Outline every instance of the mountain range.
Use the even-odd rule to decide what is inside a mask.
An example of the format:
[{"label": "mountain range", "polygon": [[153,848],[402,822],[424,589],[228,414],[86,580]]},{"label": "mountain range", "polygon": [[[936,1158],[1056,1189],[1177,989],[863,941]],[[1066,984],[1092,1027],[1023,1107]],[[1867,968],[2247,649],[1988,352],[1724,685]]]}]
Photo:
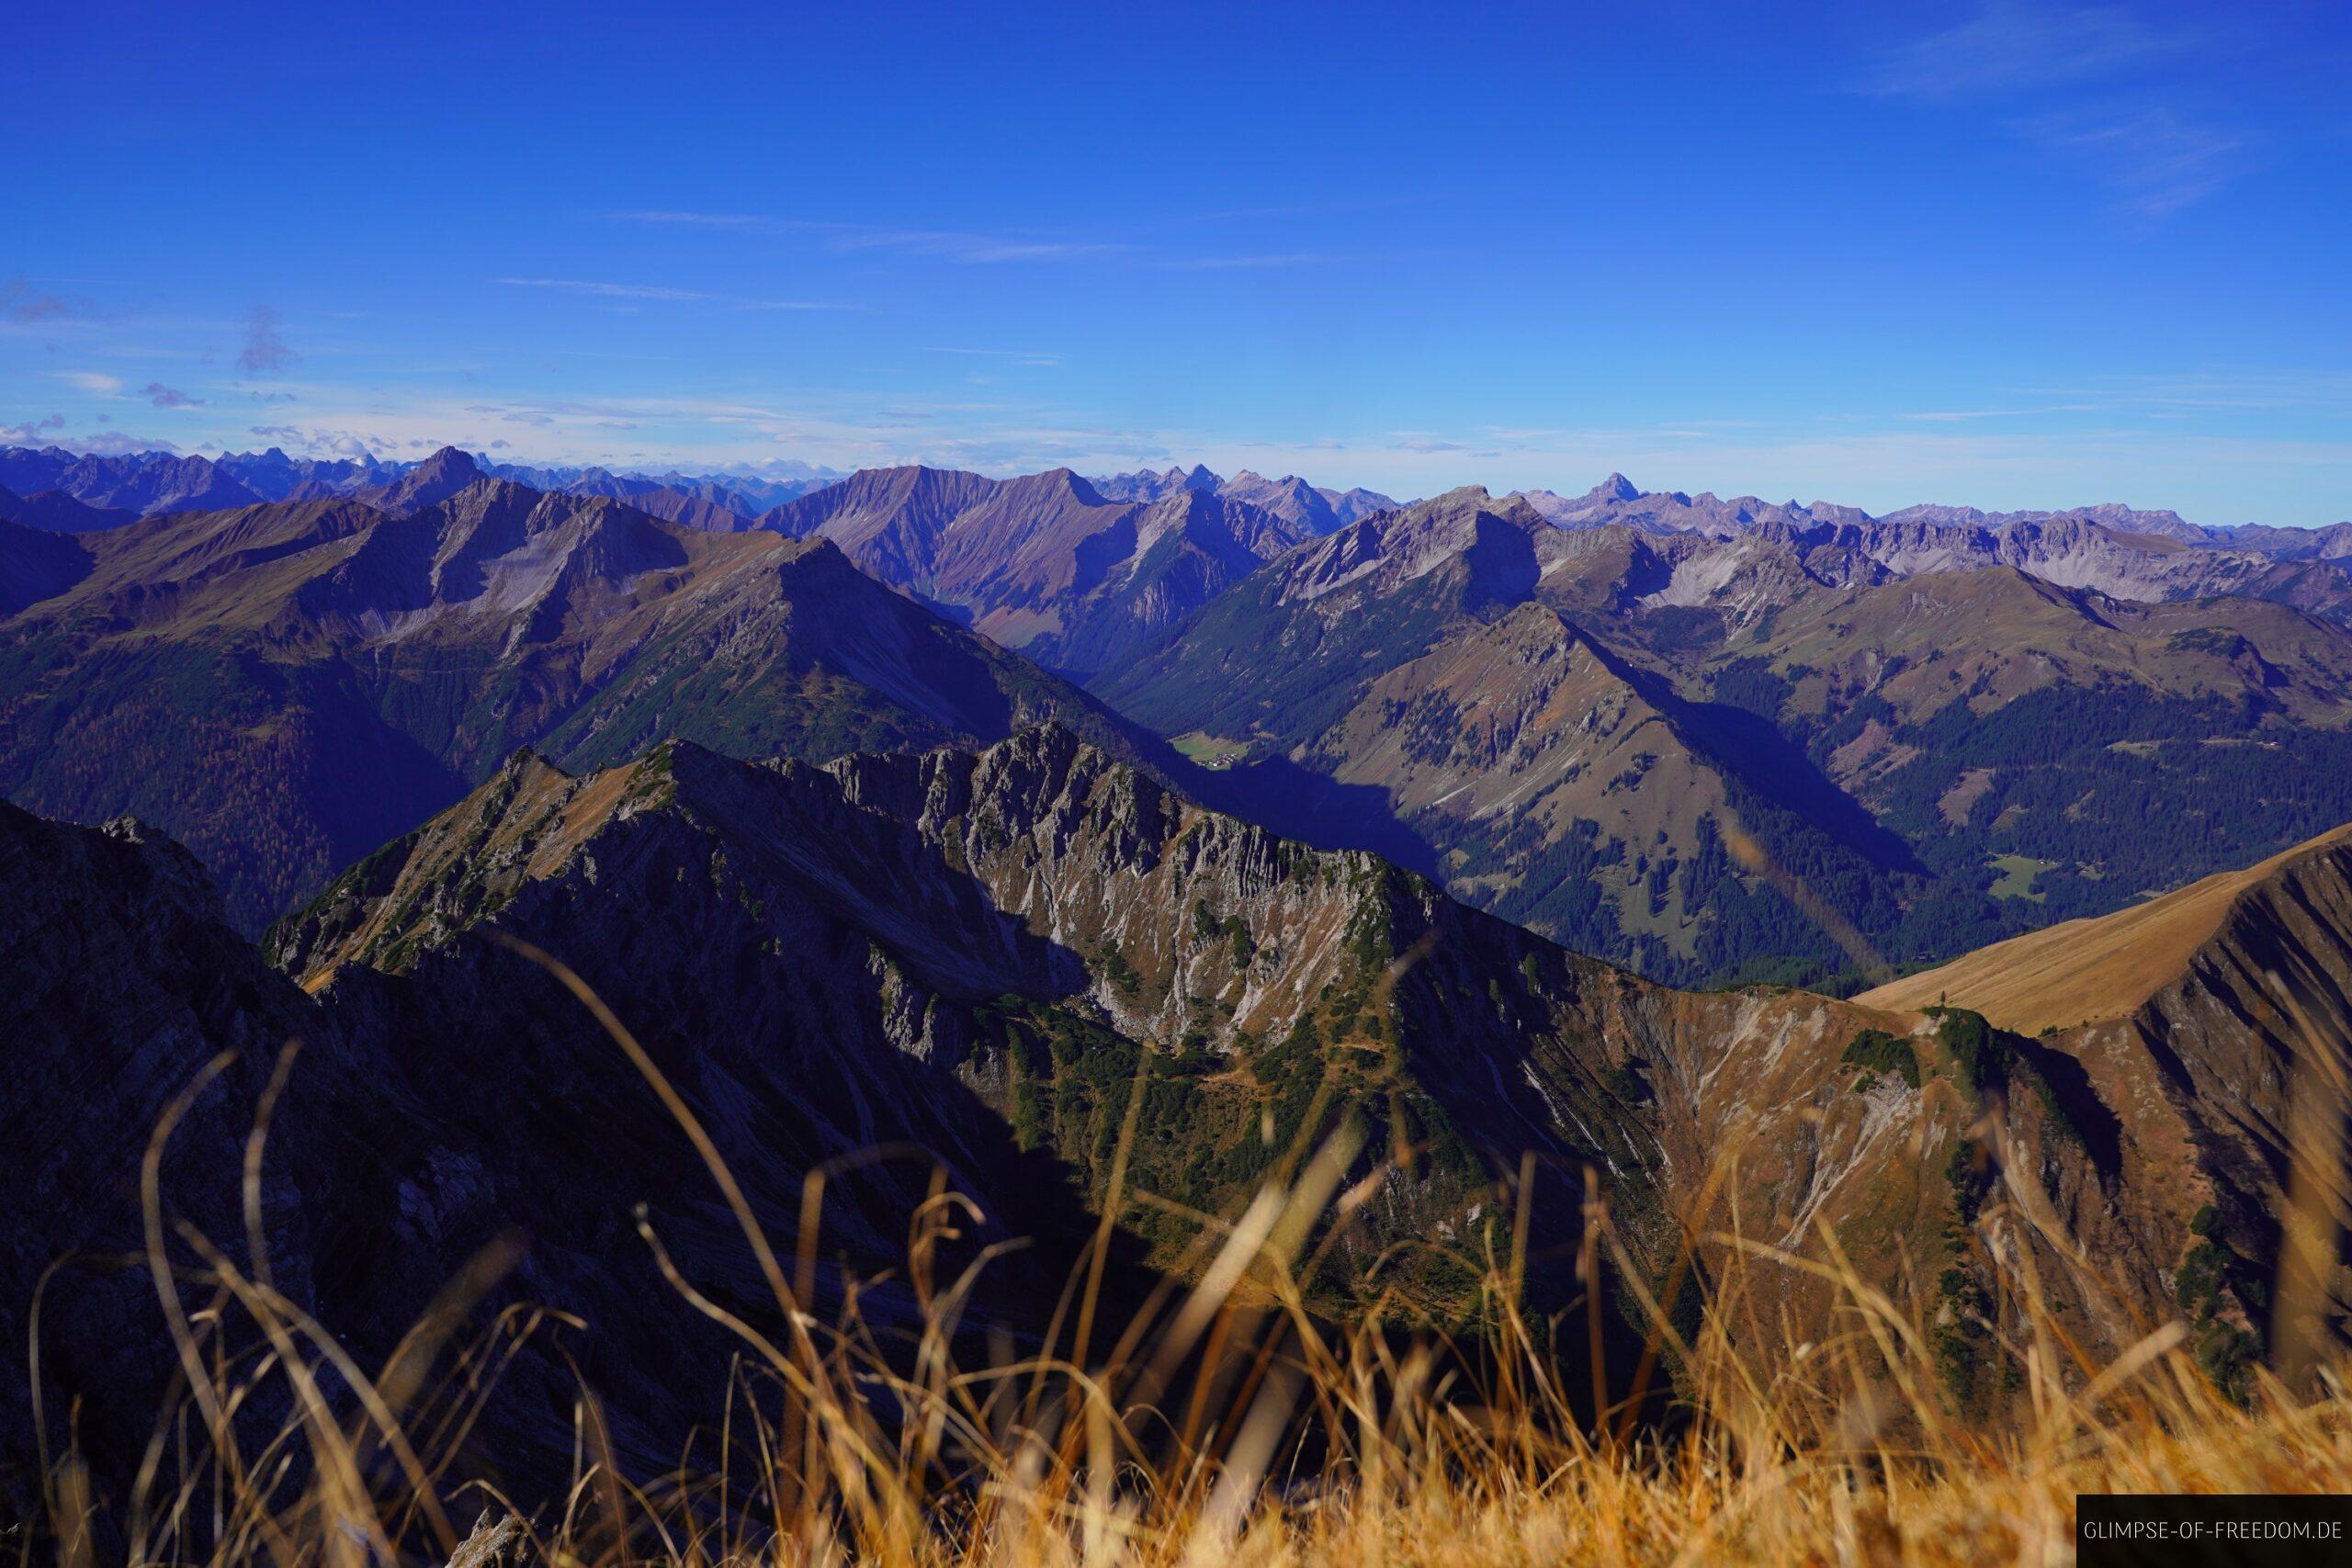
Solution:
[{"label": "mountain range", "polygon": [[[1107,1288],[1137,1307],[1198,1271],[1197,1215],[1232,1213],[1327,1146],[1348,1194],[1308,1282],[1313,1311],[1336,1325],[1381,1310],[1475,1335],[1480,1269],[1521,1213],[1533,1316],[1589,1325],[1602,1380],[1626,1386],[1651,1299],[1671,1314],[1732,1273],[1767,1321],[1828,1325],[1830,1287],[1803,1270],[1750,1271],[1713,1236],[1843,1259],[1933,1338],[1949,1402],[1976,1413],[2013,1401],[1996,1347],[2016,1320],[1992,1258],[2027,1258],[2070,1336],[2101,1364],[2176,1316],[2215,1380],[2238,1391],[2281,1326],[2269,1302],[2312,1072],[2352,1039],[2352,616],[2339,534],[2198,530],[2165,513],[1896,513],[1644,493],[1616,477],[1580,499],[1463,489],[1408,504],[1242,473],[986,476],[917,467],[771,478],[508,470],[451,447],[414,464],[5,455],[0,482],[0,1022],[17,1090],[0,1112],[0,1180],[31,1216],[0,1239],[0,1339],[21,1344],[43,1273],[41,1378],[106,1474],[137,1469],[171,1360],[152,1284],[115,1265],[142,1246],[136,1136],[210,1071],[159,1171],[171,1208],[379,1360],[455,1279],[491,1314],[541,1303],[570,1315],[517,1355],[480,1428],[483,1465],[544,1482],[571,1461],[575,1377],[605,1397],[614,1443],[643,1466],[673,1460],[736,1344],[680,1319],[644,1239],[720,1309],[777,1327],[731,1216],[638,1070],[563,977],[593,990],[698,1117],[761,1213],[797,1216],[806,1176],[846,1150],[886,1151],[831,1185],[810,1290],[910,1323],[906,1219],[940,1179],[975,1205],[943,1255],[956,1268],[1033,1237],[968,1303],[974,1334],[1029,1337],[1126,1164]],[[29,1410],[0,1414],[0,1506],[26,1494]],[[2294,1308],[2341,1337],[2352,1278],[2336,1266]],[[267,1100],[270,1156],[245,1208],[247,1133]],[[1583,1266],[1607,1214],[1611,1268]],[[2340,1168],[2316,1190],[2352,1214]]]},{"label": "mountain range", "polygon": [[[1281,556],[1169,638],[1091,685],[1114,709],[1227,771],[1231,793],[1304,835],[1372,835],[1471,900],[1577,947],[1683,983],[1747,976],[1806,981],[1936,959],[2062,915],[2100,913],[2182,879],[2249,861],[2352,815],[2352,634],[2335,620],[2259,597],[2128,600],[1993,562],[1967,570],[1938,558],[1915,575],[1833,534],[1849,525],[1764,522],[1727,536],[1593,522],[1563,528],[1526,500],[1471,489],[1367,519]],[[1852,928],[1838,934],[1774,880],[1801,884]]]},{"label": "mountain range", "polygon": [[[2266,556],[2163,515],[2120,509],[1997,517],[1931,508],[1876,520],[1850,509],[1643,493],[1616,475],[1578,501],[1464,490],[1409,506],[1198,468],[1092,481],[1064,469],[1007,480],[923,468],[867,470],[751,516],[743,491],[563,469],[537,491],[453,448],[405,468],[272,459],[248,475],[342,493],[156,516],[62,535],[31,518],[0,528],[0,784],[32,807],[94,820],[131,810],[186,838],[222,880],[236,919],[254,931],[345,863],[456,797],[522,742],[569,766],[608,761],[674,735],[752,757],[1001,739],[1024,717],[1076,722],[1201,799],[1326,847],[1369,849],[1439,878],[1455,895],[1574,946],[1677,984],[1767,978],[1844,987],[2253,860],[2352,816],[2352,580],[2324,530]],[[103,468],[118,485],[219,484],[177,461]]]},{"label": "mountain range", "polygon": [[1281,495],[1266,495],[1267,506],[1203,486],[1173,485],[1148,498],[1116,500],[1067,468],[1001,481],[969,473],[908,468],[867,471],[762,515],[755,525],[799,537],[820,536],[836,543],[861,569],[1049,667],[1079,676],[1098,671],[1174,631],[1184,619],[1285,550],[1317,536],[1329,511],[1303,515]]},{"label": "mountain range", "polygon": [[414,461],[384,461],[368,455],[355,458],[292,457],[277,447],[210,458],[164,452],[85,456],[55,447],[0,449],[0,519],[77,533],[168,512],[229,509],[267,501],[312,500],[384,491],[422,467],[448,468],[454,457],[490,477],[511,479],[540,490],[624,500],[669,521],[720,530],[741,529],[758,513],[844,477],[831,470],[797,463],[688,475],[673,468],[660,475],[617,474],[599,467],[532,466],[493,462],[448,448]]}]

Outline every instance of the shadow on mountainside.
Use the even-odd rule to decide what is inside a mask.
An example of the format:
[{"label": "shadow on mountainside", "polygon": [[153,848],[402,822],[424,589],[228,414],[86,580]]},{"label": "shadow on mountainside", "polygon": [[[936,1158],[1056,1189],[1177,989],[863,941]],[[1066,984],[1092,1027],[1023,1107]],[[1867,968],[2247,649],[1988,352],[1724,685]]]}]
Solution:
[{"label": "shadow on mountainside", "polygon": [[1724,776],[1867,860],[1875,870],[1890,874],[1929,874],[1908,845],[1826,776],[1798,746],[1765,717],[1733,705],[1684,699],[1664,678],[1623,660],[1596,638],[1584,639],[1605,667],[1668,716],[1687,743]]},{"label": "shadow on mountainside", "polygon": [[1178,791],[1204,806],[1323,851],[1351,850],[1370,852],[1400,867],[1435,879],[1440,875],[1437,853],[1428,841],[1394,814],[1387,791],[1378,786],[1343,784],[1278,755],[1221,770],[1206,770],[1169,750],[1175,766],[1160,762]]},{"label": "shadow on mountainside", "polygon": [[[107,852],[124,886],[99,908],[72,886],[6,901],[45,928],[58,975],[107,975],[114,993],[96,1005],[62,984],[30,983],[0,1007],[18,1084],[40,1086],[46,1134],[0,1146],[0,1187],[56,1196],[0,1255],[0,1326],[18,1346],[41,1271],[68,1253],[86,1260],[51,1280],[42,1300],[40,1374],[52,1424],[70,1409],[100,1485],[122,1496],[153,1436],[175,1362],[141,1251],[136,1175],[149,1129],[217,1048],[240,1054],[196,1101],[161,1170],[166,1224],[184,1219],[254,1277],[242,1208],[244,1149],[277,1048],[290,1035],[306,1041],[270,1126],[260,1212],[274,1279],[365,1368],[379,1368],[454,1281],[474,1280],[453,1349],[471,1345],[504,1312],[555,1308],[504,1371],[469,1443],[469,1470],[544,1495],[570,1473],[577,1393],[595,1391],[607,1439],[637,1474],[673,1464],[689,1430],[720,1418],[741,1340],[703,1317],[663,1277],[640,1224],[694,1288],[779,1343],[788,1335],[741,1228],[682,1129],[586,1009],[536,964],[469,931],[427,952],[409,974],[350,971],[316,1001],[260,964],[194,876],[166,887],[133,856]],[[792,1273],[806,1173],[823,1162],[881,1149],[878,1162],[851,1160],[828,1181],[809,1311],[829,1320],[856,1278],[862,1312],[891,1356],[919,1332],[922,1313],[905,1278],[909,1220],[927,1201],[934,1156],[978,1205],[939,1247],[933,1274],[949,1282],[986,1247],[1026,1240],[981,1273],[960,1335],[1032,1343],[1097,1223],[1061,1161],[1019,1148],[1007,1123],[956,1071],[969,1055],[917,1056],[890,1043],[871,938],[815,898],[773,886],[765,910],[707,886],[711,857],[676,836],[605,846],[594,905],[540,884],[495,922],[573,964],[695,1112]],[[1105,1311],[1124,1314],[1155,1285],[1136,1239],[1118,1232],[1105,1279]],[[0,1416],[0,1470],[28,1480],[39,1457],[28,1407],[12,1399]],[[198,971],[150,950],[200,938],[217,958]],[[938,998],[937,1014],[963,1021],[970,1053],[969,998]],[[287,1413],[264,1395],[248,1411],[257,1433]],[[45,852],[0,861],[8,876],[57,860]],[[201,1257],[174,1240],[175,1263],[199,1270]]]}]

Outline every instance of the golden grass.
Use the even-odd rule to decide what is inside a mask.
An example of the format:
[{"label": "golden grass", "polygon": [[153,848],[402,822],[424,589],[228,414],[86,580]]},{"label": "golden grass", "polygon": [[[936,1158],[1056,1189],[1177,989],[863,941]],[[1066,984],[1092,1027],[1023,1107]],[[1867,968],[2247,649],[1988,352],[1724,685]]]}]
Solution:
[{"label": "golden grass", "polygon": [[[141,1564],[1034,1564],[1999,1563],[2067,1561],[2080,1492],[2352,1492],[2352,1402],[2340,1364],[2308,1367],[2294,1389],[2264,1373],[2243,1405],[2207,1382],[2173,1323],[2105,1366],[2087,1366],[2040,1303],[2028,1254],[2014,1290],[2026,1310],[1999,1341],[2017,1391],[2002,1421],[1965,1418],[1948,1405],[1918,1313],[1865,1283],[1826,1235],[1819,1259],[1716,1236],[1726,1268],[1688,1342],[1645,1294],[1601,1209],[1590,1212],[1581,1277],[1617,1269],[1650,1314],[1652,1351],[1676,1373],[1678,1421],[1637,1422],[1632,1389],[1597,1423],[1574,1414],[1588,1325],[1581,1307],[1539,1332],[1518,1309],[1528,1217],[1519,1210],[1509,1253],[1484,1260],[1489,1336],[1476,1347],[1382,1314],[1336,1328],[1308,1310],[1300,1282],[1374,1187],[1343,1141],[1294,1154],[1241,1214],[1205,1217],[1184,1278],[1124,1322],[1102,1315],[1103,1246],[1081,1261],[1041,1341],[963,1362],[965,1309],[988,1255],[947,1279],[939,1261],[972,1211],[942,1184],[910,1219],[905,1277],[923,1310],[918,1333],[887,1344],[849,1298],[830,1322],[807,1314],[825,1171],[810,1176],[797,1247],[780,1252],[693,1114],[623,1027],[574,976],[528,949],[571,987],[642,1073],[733,1210],[776,1309],[753,1325],[702,1296],[640,1219],[650,1256],[683,1303],[723,1324],[741,1344],[733,1375],[713,1390],[701,1465],[632,1475],[609,1450],[594,1391],[579,1391],[572,1473],[544,1495],[511,1498],[464,1474],[467,1442],[498,1373],[546,1316],[514,1308],[465,1345],[451,1331],[499,1264],[487,1258],[372,1376],[270,1283],[257,1201],[264,1138],[291,1052],[266,1097],[246,1152],[249,1271],[185,1226],[175,1264],[157,1180],[166,1143],[219,1061],[164,1115],[143,1165],[149,1263],[183,1374],[164,1405],[149,1462],[128,1497],[102,1499],[72,1448],[47,1461],[46,1550],[68,1568],[122,1552]],[[1761,1277],[1789,1268],[1831,1281],[1838,1303],[1826,1320],[1734,1348]],[[268,1390],[292,1413],[272,1432],[240,1417]],[[1134,1201],[1123,1176],[1131,1112],[1101,1233]]]}]

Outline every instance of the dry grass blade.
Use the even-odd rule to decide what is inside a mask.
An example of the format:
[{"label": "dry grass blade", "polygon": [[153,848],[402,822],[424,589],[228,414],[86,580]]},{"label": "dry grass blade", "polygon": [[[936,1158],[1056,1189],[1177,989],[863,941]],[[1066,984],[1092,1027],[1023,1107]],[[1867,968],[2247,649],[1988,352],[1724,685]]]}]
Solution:
[{"label": "dry grass blade", "polygon": [[[246,1268],[164,1215],[164,1152],[228,1058],[209,1063],[160,1119],[141,1168],[148,1260],[178,1367],[127,1529],[114,1529],[73,1440],[43,1462],[49,1543],[61,1564],[96,1567],[101,1539],[127,1538],[142,1564],[447,1563],[450,1568],[688,1568],[861,1562],[934,1568],[995,1565],[1583,1562],[1623,1564],[1884,1561],[1936,1567],[2037,1560],[2064,1551],[2080,1491],[2352,1490],[2352,1409],[2345,1367],[2312,1352],[2300,1380],[2267,1378],[2233,1401],[2199,1372],[2179,1322],[2162,1322],[2105,1365],[2094,1363],[2044,1298],[2040,1269],[2091,1269],[2030,1191],[1977,1220],[2009,1314],[1993,1350],[2024,1378],[2006,1425],[1962,1409],[1943,1382],[1931,1327],[1910,1286],[1864,1279],[1831,1229],[1778,1247],[1746,1234],[1735,1139],[1708,1175],[1699,1209],[1728,1228],[1690,1226],[1662,1274],[1638,1264],[1588,1171],[1577,1304],[1555,1321],[1527,1303],[1533,1164],[1521,1162],[1508,1242],[1489,1241],[1475,1330],[1402,1321],[1380,1281],[1393,1246],[1359,1274],[1376,1292],[1338,1318],[1316,1283],[1352,1223],[1414,1151],[1363,1147],[1343,1105],[1232,1214],[1199,1213],[1125,1184],[1139,1093],[1129,1095],[1102,1223],[1036,1339],[976,1314],[980,1280],[1015,1244],[942,1251],[979,1216],[938,1168],[910,1214],[901,1284],[917,1306],[914,1326],[870,1322],[852,1278],[830,1323],[811,1316],[821,1204],[831,1179],[865,1161],[929,1157],[906,1147],[862,1151],[808,1173],[789,1277],[745,1190],[659,1066],[578,976],[537,950],[509,944],[568,987],[633,1063],[708,1170],[773,1294],[776,1316],[727,1308],[684,1274],[646,1213],[637,1226],[682,1313],[717,1322],[742,1347],[709,1398],[715,1427],[662,1463],[633,1468],[592,1388],[579,1388],[570,1476],[540,1498],[467,1479],[467,1448],[506,1363],[530,1342],[546,1309],[508,1305],[470,1342],[456,1327],[510,1256],[497,1247],[451,1286],[373,1381],[271,1281],[260,1195],[265,1132],[294,1057],[279,1058],[244,1149]],[[1193,1228],[1175,1270],[1116,1321],[1104,1286],[1114,1228],[1131,1207]],[[1596,1305],[1605,1290],[1621,1298],[1644,1340],[1634,1384],[1611,1406]],[[1803,1324],[1774,1313],[1768,1272],[1787,1270],[1828,1304]],[[497,1502],[460,1540],[446,1513],[469,1489]],[[1668,1311],[1693,1280],[1707,1290],[1699,1315],[1678,1325]],[[2300,1161],[2341,1157],[2313,1119]],[[1672,1418],[1660,1425],[1645,1400],[1654,1376],[1671,1391]],[[2311,1099],[2343,1103],[2315,1049]],[[2333,1224],[2324,1181],[2297,1194]]]}]

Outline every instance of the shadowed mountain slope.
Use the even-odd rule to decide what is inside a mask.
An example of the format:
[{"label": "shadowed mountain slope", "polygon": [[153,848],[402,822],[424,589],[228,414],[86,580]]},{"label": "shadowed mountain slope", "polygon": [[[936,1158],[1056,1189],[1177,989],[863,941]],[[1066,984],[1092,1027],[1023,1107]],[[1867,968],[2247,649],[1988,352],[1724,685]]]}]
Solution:
[{"label": "shadowed mountain slope", "polygon": [[[2208,1366],[2234,1367],[2261,1347],[2298,1347],[2304,1357],[2340,1342],[2352,1325],[2352,1164],[2346,1159],[2345,1086],[2352,1070],[2352,828],[2341,828],[2245,871],[2217,875],[2127,911],[2042,931],[1880,988],[1861,1000],[1894,1009],[1945,998],[2019,1032],[2033,1029],[2049,1052],[2078,1065],[2058,1082],[2077,1105],[2110,1106],[2123,1149],[2117,1165],[2136,1201],[2198,1208],[2179,1269],[2169,1278]],[[2300,1211],[2309,1233],[2308,1250],[2280,1258],[2281,1235]]]},{"label": "shadowed mountain slope", "polygon": [[118,526],[133,519],[135,513],[92,507],[60,490],[48,490],[26,497],[0,488],[0,520],[56,533],[70,534],[92,532]]}]

